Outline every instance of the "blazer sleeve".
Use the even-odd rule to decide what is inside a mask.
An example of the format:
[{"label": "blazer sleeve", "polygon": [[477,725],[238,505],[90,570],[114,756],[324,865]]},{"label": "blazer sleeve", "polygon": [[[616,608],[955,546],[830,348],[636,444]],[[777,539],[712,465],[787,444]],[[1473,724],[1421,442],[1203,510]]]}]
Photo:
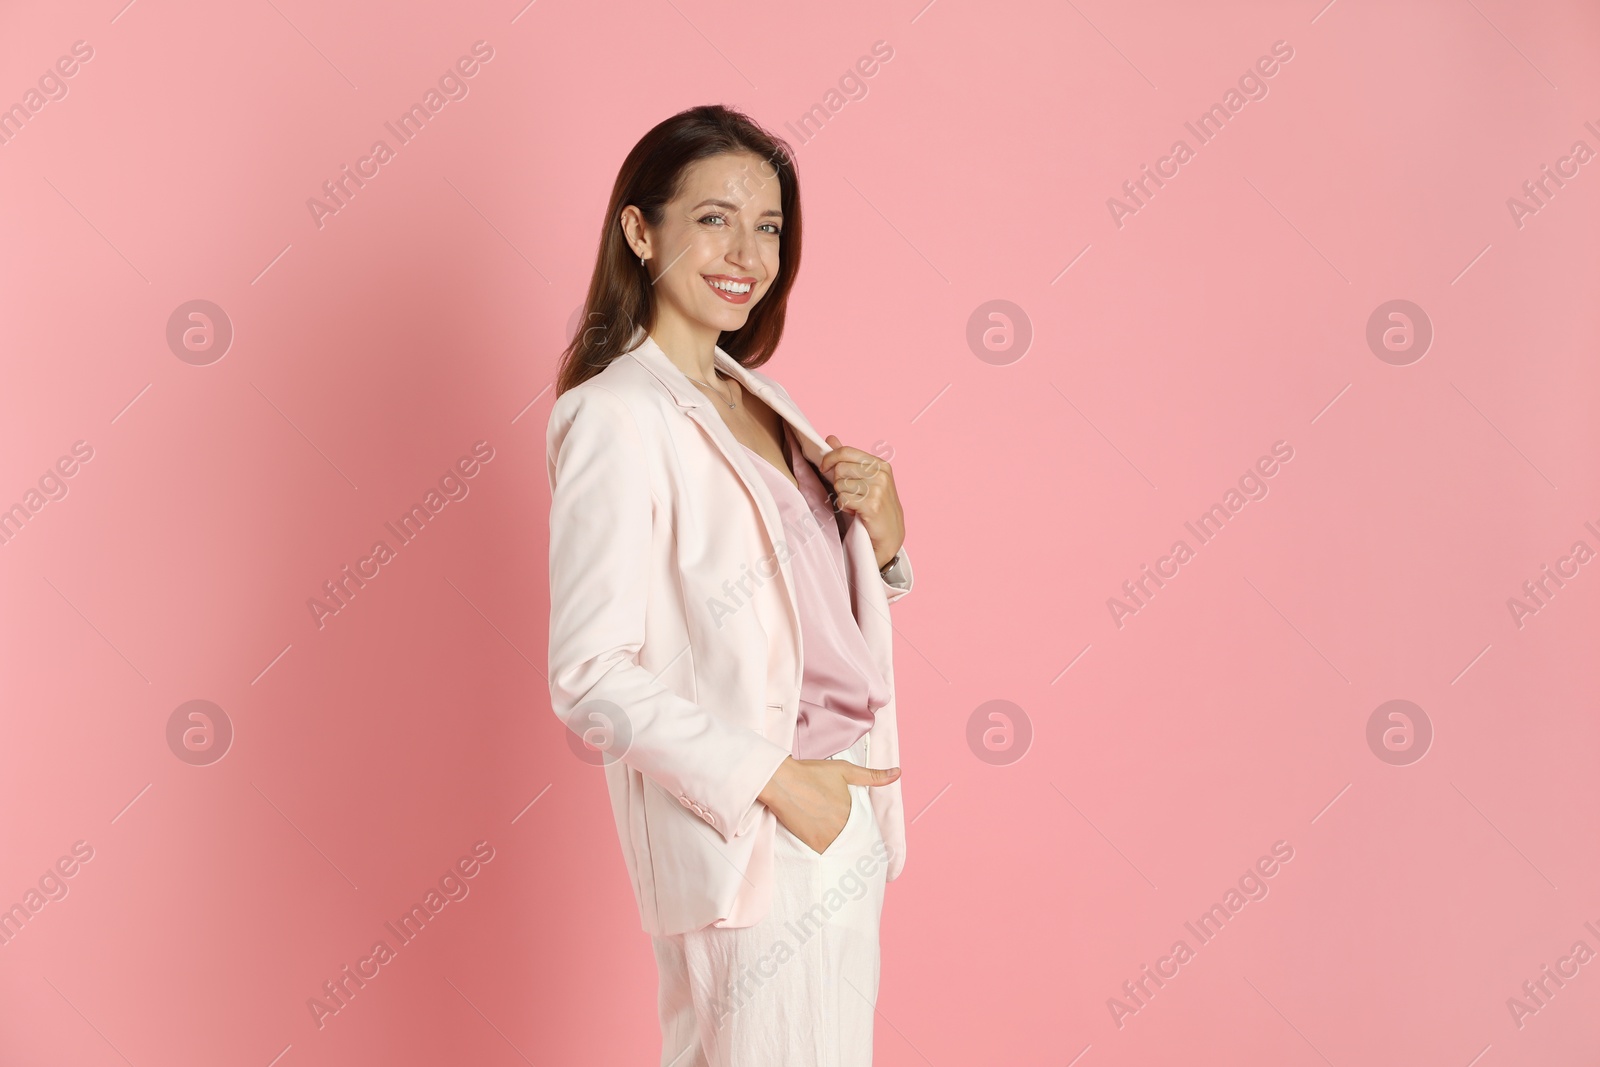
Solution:
[{"label": "blazer sleeve", "polygon": [[763,806],[756,798],[790,750],[672,692],[637,661],[645,636],[654,501],[649,484],[647,452],[631,411],[619,397],[592,382],[563,393],[553,406],[547,433],[547,471],[551,486],[549,680],[552,710],[565,725],[581,734],[597,701],[609,719],[616,717],[609,754],[650,777],[729,840],[755,829]]}]

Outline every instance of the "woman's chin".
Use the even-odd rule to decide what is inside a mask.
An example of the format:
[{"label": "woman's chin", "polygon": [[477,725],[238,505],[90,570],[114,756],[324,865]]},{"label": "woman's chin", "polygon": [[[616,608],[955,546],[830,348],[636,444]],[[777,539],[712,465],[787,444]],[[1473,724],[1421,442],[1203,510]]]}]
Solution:
[{"label": "woman's chin", "polygon": [[732,332],[743,328],[748,322],[750,307],[719,309],[718,313],[701,320],[703,324],[710,328],[723,332]]}]

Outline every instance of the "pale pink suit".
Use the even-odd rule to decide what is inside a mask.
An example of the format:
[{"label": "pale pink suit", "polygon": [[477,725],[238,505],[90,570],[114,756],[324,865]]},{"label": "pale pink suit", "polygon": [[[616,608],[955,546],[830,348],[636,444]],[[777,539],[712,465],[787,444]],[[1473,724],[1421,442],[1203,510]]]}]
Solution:
[{"label": "pale pink suit", "polygon": [[[870,1067],[880,962],[878,936],[888,857],[865,785],[850,785],[851,807],[846,826],[822,854],[777,825],[772,911],[752,927],[703,929],[653,938],[660,977],[658,1003],[663,1033],[662,1067]],[[842,758],[865,766],[868,730],[889,696],[852,612],[843,547],[827,486],[803,455],[786,422],[784,445],[800,489],[754,450],[744,449],[766,482],[779,509],[795,584],[802,638],[802,681],[793,757],[800,759]]]}]

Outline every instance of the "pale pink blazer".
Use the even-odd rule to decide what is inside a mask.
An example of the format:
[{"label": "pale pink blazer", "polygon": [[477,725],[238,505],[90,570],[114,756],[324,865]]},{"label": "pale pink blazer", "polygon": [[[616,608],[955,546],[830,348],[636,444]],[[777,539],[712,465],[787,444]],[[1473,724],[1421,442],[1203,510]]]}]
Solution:
[{"label": "pale pink blazer", "polygon": [[[771,907],[776,817],[755,798],[793,744],[801,686],[801,629],[778,507],[754,463],[705,397],[640,328],[629,352],[555,401],[547,426],[547,462],[551,489],[549,682],[553,712],[574,731],[614,740],[604,771],[622,849],[645,931],[665,936],[707,926],[753,926]],[[887,768],[899,762],[889,604],[911,590],[910,560],[904,549],[889,581],[880,576],[868,532],[852,514],[843,541],[855,615],[890,695],[867,736],[866,765]],[[808,460],[816,464],[829,448],[777,381],[742,366],[718,346],[715,361],[792,425]],[[889,854],[887,879],[900,875],[906,851],[901,782],[868,790]]]}]

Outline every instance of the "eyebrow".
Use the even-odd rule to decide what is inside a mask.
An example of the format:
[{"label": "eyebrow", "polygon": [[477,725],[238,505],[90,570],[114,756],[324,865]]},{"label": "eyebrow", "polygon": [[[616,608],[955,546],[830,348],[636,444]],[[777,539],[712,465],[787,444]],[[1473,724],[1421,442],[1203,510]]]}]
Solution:
[{"label": "eyebrow", "polygon": [[[734,213],[739,211],[738,205],[728,201],[717,199],[707,199],[697,204],[693,210],[697,210],[702,207],[709,206],[715,206],[724,208]],[[769,209],[761,213],[760,217],[775,216],[781,218],[782,212],[776,209]]]}]

